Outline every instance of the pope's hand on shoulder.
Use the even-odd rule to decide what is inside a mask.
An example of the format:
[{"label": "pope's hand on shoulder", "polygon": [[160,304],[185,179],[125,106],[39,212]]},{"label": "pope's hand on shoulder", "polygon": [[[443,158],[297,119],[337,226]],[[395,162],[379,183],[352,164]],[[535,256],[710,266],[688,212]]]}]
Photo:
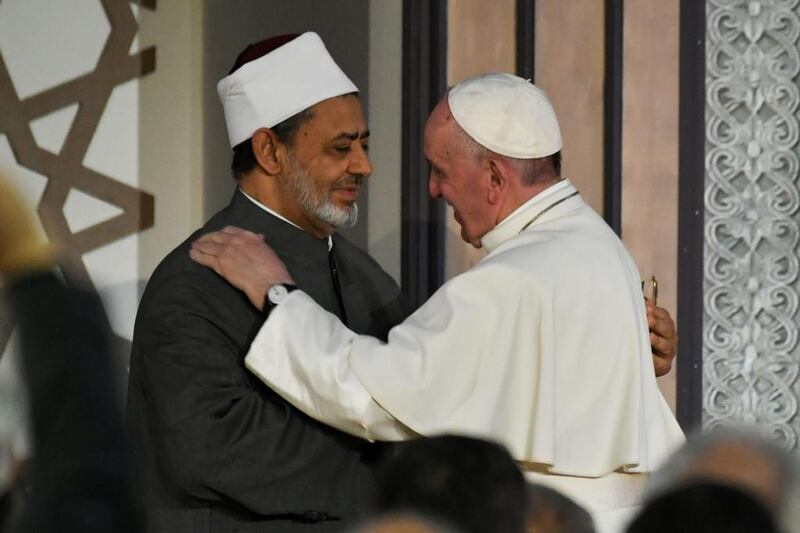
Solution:
[{"label": "pope's hand on shoulder", "polygon": [[650,300],[646,300],[647,317],[650,334],[650,339],[656,376],[662,376],[668,373],[671,369],[673,361],[676,355],[677,341],[677,335],[674,321],[666,310],[653,304]]},{"label": "pope's hand on shoulder", "polygon": [[189,253],[192,260],[213,270],[236,288],[243,291],[258,310],[263,310],[264,300],[268,289],[273,285],[281,283],[294,283],[284,263],[264,241],[263,236],[234,226],[228,226],[219,231],[208,233],[193,242]]}]

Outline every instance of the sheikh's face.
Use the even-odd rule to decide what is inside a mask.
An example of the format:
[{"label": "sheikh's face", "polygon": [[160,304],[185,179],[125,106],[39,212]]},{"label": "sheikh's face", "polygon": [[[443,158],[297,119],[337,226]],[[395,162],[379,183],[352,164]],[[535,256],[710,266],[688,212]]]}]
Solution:
[{"label": "sheikh's face", "polygon": [[369,133],[363,115],[359,99],[351,94],[325,100],[312,107],[312,117],[300,126],[294,136],[292,148],[289,153],[288,186],[298,205],[309,217],[334,227],[346,227],[354,224],[357,219],[357,200],[363,180],[371,174],[372,169],[368,154]]}]

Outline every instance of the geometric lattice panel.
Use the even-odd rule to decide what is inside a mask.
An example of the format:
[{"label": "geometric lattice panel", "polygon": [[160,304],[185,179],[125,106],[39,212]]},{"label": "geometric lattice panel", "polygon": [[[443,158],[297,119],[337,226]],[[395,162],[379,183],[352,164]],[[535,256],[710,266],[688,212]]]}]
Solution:
[{"label": "geometric lattice panel", "polygon": [[74,104],[53,112],[43,117],[38,118],[30,122],[30,127],[37,145],[41,148],[56,154],[60,153],[75,117],[79,108],[78,104]]},{"label": "geometric lattice panel", "polygon": [[800,205],[798,141],[800,137],[798,76],[800,72],[800,0],[707,0],[706,73],[706,147],[703,370],[704,384],[703,418],[705,428],[727,423],[745,423],[754,425],[790,449],[797,450],[800,433],[798,414],[800,355],[798,348],[798,311],[800,307],[798,245],[800,238],[798,215]]},{"label": "geometric lattice panel", "polygon": [[[139,28],[130,3],[155,10],[155,0],[132,2],[116,0],[94,0],[99,8],[87,10],[87,16],[104,18],[108,25],[107,38],[98,45],[96,56],[88,58],[81,70],[89,70],[38,92],[21,96],[16,89],[5,58],[0,50],[0,134],[4,134],[16,162],[20,166],[48,179],[37,208],[38,217],[48,237],[63,249],[63,264],[71,279],[87,286],[93,285],[82,256],[88,253],[153,226],[154,198],[148,193],[85,165],[85,158],[113,92],[121,84],[155,71],[155,48],[151,47],[134,53],[130,51]],[[108,205],[109,218],[70,225],[64,210],[72,192],[81,195],[86,195]],[[69,113],[68,118],[62,117],[63,138],[43,140],[42,121],[59,113]],[[4,351],[12,326],[6,317],[0,317],[0,354]],[[39,128],[35,137],[32,124]],[[5,0],[0,3],[0,12],[4,9]]]}]

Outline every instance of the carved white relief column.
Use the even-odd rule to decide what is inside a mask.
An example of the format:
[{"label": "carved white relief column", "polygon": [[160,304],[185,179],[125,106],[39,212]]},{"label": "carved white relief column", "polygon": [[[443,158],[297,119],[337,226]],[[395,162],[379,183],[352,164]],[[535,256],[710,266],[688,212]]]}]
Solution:
[{"label": "carved white relief column", "polygon": [[746,422],[761,427],[790,449],[797,448],[800,422],[797,418],[799,386],[800,354],[798,347],[798,273],[800,269],[798,258],[798,209],[800,205],[798,143],[800,128],[798,120],[800,57],[800,0],[707,0],[706,149],[704,296],[704,424],[706,428],[725,422]]}]

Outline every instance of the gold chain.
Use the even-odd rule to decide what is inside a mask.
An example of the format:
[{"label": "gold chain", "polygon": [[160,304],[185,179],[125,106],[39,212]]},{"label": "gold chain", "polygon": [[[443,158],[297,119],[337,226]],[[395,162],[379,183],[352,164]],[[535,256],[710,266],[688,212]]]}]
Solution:
[{"label": "gold chain", "polygon": [[540,212],[524,225],[519,232],[520,233],[522,232],[530,226],[539,218],[548,211],[566,200],[576,195],[580,192],[576,190],[571,194],[553,203]]}]

